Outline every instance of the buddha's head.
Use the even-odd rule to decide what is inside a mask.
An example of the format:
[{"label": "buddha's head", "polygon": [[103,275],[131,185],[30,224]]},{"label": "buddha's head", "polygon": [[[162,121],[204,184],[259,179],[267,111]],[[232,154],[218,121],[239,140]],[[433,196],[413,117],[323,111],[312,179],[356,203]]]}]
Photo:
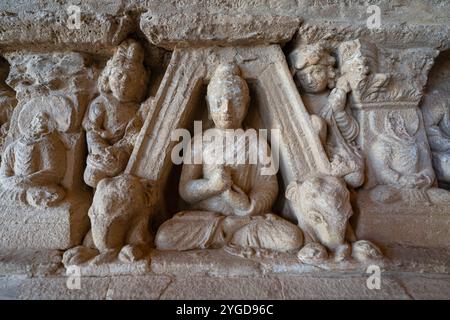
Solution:
[{"label": "buddha's head", "polygon": [[249,94],[249,90],[246,82],[242,77],[239,68],[234,64],[224,64],[218,66],[213,75],[207,89],[207,103],[210,115],[216,127],[222,129],[236,129],[241,127],[242,123],[246,116],[250,99]]},{"label": "buddha's head", "polygon": [[99,87],[102,92],[112,93],[113,96],[120,101],[127,102],[140,102],[144,97],[147,87],[148,74],[143,64],[144,58],[144,53],[142,48],[139,43],[133,40],[127,40],[120,45],[116,51],[112,59],[109,60],[99,79]]},{"label": "buddha's head", "polygon": [[335,60],[323,46],[318,44],[306,45],[297,47],[289,54],[288,58],[295,81],[300,90],[307,93],[319,93],[323,91],[327,88],[333,88],[335,84],[335,72],[334,68]]}]

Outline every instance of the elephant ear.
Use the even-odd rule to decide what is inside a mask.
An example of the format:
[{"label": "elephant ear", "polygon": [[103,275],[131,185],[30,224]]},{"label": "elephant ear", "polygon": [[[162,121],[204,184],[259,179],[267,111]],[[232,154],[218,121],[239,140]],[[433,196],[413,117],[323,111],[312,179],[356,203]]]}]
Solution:
[{"label": "elephant ear", "polygon": [[159,189],[157,183],[153,181],[144,178],[139,180],[142,185],[144,190],[146,206],[150,207],[154,206],[157,202],[159,198]]},{"label": "elephant ear", "polygon": [[299,184],[297,181],[293,181],[287,186],[285,194],[285,197],[289,200],[293,202],[298,202],[298,192]]}]

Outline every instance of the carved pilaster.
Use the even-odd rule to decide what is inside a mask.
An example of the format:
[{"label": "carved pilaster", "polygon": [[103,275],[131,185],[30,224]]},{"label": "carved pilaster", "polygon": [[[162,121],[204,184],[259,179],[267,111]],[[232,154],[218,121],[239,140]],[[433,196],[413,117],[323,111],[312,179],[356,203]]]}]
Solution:
[{"label": "carved pilaster", "polygon": [[[37,53],[16,52],[5,55],[12,67],[6,82],[16,91],[18,102],[13,114],[1,169],[1,183],[2,197],[0,201],[2,215],[1,226],[2,247],[9,248],[23,247],[53,249],[64,249],[80,243],[88,228],[87,212],[91,198],[82,181],[85,155],[85,135],[81,128],[81,121],[87,105],[92,96],[94,74],[92,69],[88,67],[88,58],[78,53]],[[51,236],[47,230],[53,230]]]},{"label": "carved pilaster", "polygon": [[405,119],[409,133],[414,135],[420,142],[427,146],[424,154],[423,165],[430,165],[431,158],[421,112],[418,107],[427,79],[428,74],[439,51],[429,48],[395,49],[382,48],[362,40],[355,40],[342,43],[338,50],[338,54],[341,73],[348,76],[350,86],[352,90],[350,104],[354,114],[360,124],[360,131],[357,141],[366,156],[368,173],[365,187],[370,188],[377,184],[373,163],[368,156],[378,157],[374,154],[370,155],[374,140],[384,132],[385,120],[390,112],[397,111]]}]

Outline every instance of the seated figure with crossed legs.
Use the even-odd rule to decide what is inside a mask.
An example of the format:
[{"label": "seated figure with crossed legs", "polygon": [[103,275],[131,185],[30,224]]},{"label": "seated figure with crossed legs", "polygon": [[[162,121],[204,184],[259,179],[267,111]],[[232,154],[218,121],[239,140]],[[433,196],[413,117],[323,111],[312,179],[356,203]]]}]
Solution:
[{"label": "seated figure with crossed legs", "polygon": [[[200,152],[203,160],[202,164],[183,163],[179,191],[182,198],[191,205],[192,211],[182,211],[161,225],[156,236],[155,243],[157,248],[163,250],[182,250],[216,248],[231,245],[242,248],[253,248],[277,251],[289,251],[299,249],[302,244],[302,232],[297,226],[271,213],[271,208],[278,194],[277,174],[264,172],[262,162],[250,163],[249,155],[243,147],[245,143],[241,144],[245,137],[247,131],[242,129],[242,123],[247,113],[249,102],[249,91],[246,81],[241,77],[239,68],[233,64],[224,64],[217,68],[208,86],[207,95],[207,102],[210,114],[215,126],[207,133],[215,138],[210,141],[203,141],[201,151],[194,148],[193,153]],[[227,158],[245,152],[245,161],[236,163]],[[257,148],[258,155],[268,151],[267,141],[260,142]],[[226,152],[224,157],[215,152],[224,145],[233,152]],[[226,133],[233,130],[235,140],[226,140]],[[193,146],[196,140],[202,137],[194,137]]]}]

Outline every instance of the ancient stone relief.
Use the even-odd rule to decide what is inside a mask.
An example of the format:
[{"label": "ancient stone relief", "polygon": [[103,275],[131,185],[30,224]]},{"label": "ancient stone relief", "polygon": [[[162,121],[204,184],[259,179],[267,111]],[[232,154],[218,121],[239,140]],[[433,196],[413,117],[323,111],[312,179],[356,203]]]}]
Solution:
[{"label": "ancient stone relief", "polygon": [[[239,152],[249,156],[248,145],[239,141],[245,139],[246,131],[241,130],[231,142],[226,137],[227,130],[242,129],[242,123],[247,113],[249,102],[249,90],[245,80],[241,78],[239,69],[235,64],[218,66],[208,85],[207,96],[208,111],[214,123],[214,128],[210,129],[209,134],[215,137],[212,142],[204,144],[202,150],[194,150],[193,152],[201,152],[205,162],[203,165],[193,164],[184,164],[181,175],[179,189],[181,197],[192,206],[193,211],[180,212],[173,218],[165,222],[159,229],[155,239],[156,248],[164,250],[181,250],[215,248],[222,247],[226,245],[283,251],[298,250],[302,244],[302,233],[296,226],[271,213],[271,209],[278,193],[278,182],[275,174],[264,174],[261,163],[250,164],[248,157],[241,163],[235,163],[234,158]],[[222,144],[231,151],[222,156],[217,153],[217,148],[222,148]],[[266,144],[259,143],[257,153],[267,152]],[[202,137],[193,137],[195,145],[195,139],[202,139]]]},{"label": "ancient stone relief", "polygon": [[8,74],[8,70],[6,67],[6,62],[2,64],[0,60],[0,149],[3,154],[3,148],[7,134],[9,129],[10,121],[14,108],[17,103],[14,90],[8,86],[5,82]]},{"label": "ancient stone relief", "polygon": [[449,58],[449,51],[441,53],[431,71],[426,93],[421,105],[421,109],[423,114],[424,123],[432,155],[432,160],[437,179],[442,187],[450,189],[450,102],[448,94],[449,90],[450,69]]},{"label": "ancient stone relief", "polygon": [[[59,127],[55,122],[55,118],[48,114],[55,110],[39,106],[50,106],[56,109],[58,105],[52,105],[47,101],[39,101],[37,107],[33,102],[23,107],[19,118],[19,130],[21,134],[20,138],[8,145],[4,152],[0,169],[0,181],[2,190],[1,194],[2,198],[29,204],[38,207],[45,207],[55,205],[65,197],[65,190],[61,185],[66,169],[66,151],[63,143],[55,131]],[[64,113],[68,110],[56,110]],[[33,109],[32,111],[26,109]]]},{"label": "ancient stone relief", "polygon": [[336,176],[343,177],[348,185],[355,188],[361,186],[364,181],[364,164],[362,156],[354,141],[359,132],[359,126],[347,107],[347,95],[351,90],[349,82],[352,75],[350,72],[344,72],[337,78],[335,67],[335,59],[330,53],[324,44],[312,44],[308,45],[298,45],[289,55],[290,64],[295,81],[302,95],[302,99],[311,114],[312,121],[331,161],[331,173]]},{"label": "ancient stone relief", "polygon": [[95,188],[100,180],[104,178],[117,176],[124,171],[133,147],[133,143],[142,125],[142,118],[140,106],[146,92],[146,88],[149,75],[143,65],[144,54],[140,44],[133,40],[127,40],[119,46],[99,77],[98,84],[99,95],[90,104],[83,121],[83,128],[85,129],[88,148],[88,155],[86,168],[84,174],[84,179],[87,185]]},{"label": "ancient stone relief", "polygon": [[354,214],[350,201],[350,195],[344,180],[340,178],[331,176],[309,178],[300,185],[296,182],[291,183],[286,190],[286,197],[301,209],[301,214],[297,214],[298,224],[305,234],[306,244],[298,253],[299,258],[303,263],[314,264],[324,263],[330,256],[336,262],[346,261],[351,257],[361,262],[373,260],[379,260],[382,256],[381,251],[372,242],[365,240],[356,241],[352,227],[349,223],[349,218]]},{"label": "ancient stone relief", "polygon": [[135,141],[143,122],[144,112],[148,104],[140,104],[146,95],[149,74],[143,65],[144,53],[140,44],[134,40],[130,39],[121,43],[98,78],[99,96],[92,101],[85,115],[83,126],[86,131],[88,153],[84,178],[86,184],[96,189],[88,214],[91,224],[91,229],[86,236],[82,246],[75,247],[64,254],[64,265],[80,265],[85,263],[95,265],[111,262],[117,259],[122,262],[131,262],[141,259],[147,252],[151,244],[151,237],[148,229],[150,210],[152,199],[151,189],[147,183],[131,175],[122,174],[126,166]]},{"label": "ancient stone relief", "polygon": [[[19,247],[47,249],[67,249],[80,242],[88,227],[87,210],[90,200],[90,194],[85,188],[82,179],[85,155],[85,135],[81,127],[81,121],[87,106],[93,94],[92,86],[96,71],[89,67],[90,58],[82,54],[70,52],[40,53],[15,52],[5,55],[11,67],[6,83],[16,91],[17,104],[12,115],[0,169],[1,173],[0,187],[2,196],[0,203],[3,215],[1,232],[7,247]],[[16,230],[16,237],[7,237],[11,230]],[[58,231],[48,234],[48,230],[53,228]]]},{"label": "ancient stone relief", "polygon": [[[438,187],[437,182],[448,183],[450,128],[448,97],[442,92],[428,97],[419,109],[428,73],[437,54],[436,50],[425,48],[401,49],[386,48],[362,39],[298,42],[284,55],[279,45],[175,48],[155,96],[149,97],[150,73],[144,62],[146,51],[138,40],[126,39],[112,50],[102,71],[89,55],[72,52],[37,53],[11,52],[6,57],[11,66],[6,85],[0,84],[0,106],[5,115],[2,125],[7,131],[0,169],[0,205],[4,208],[20,207],[20,213],[2,221],[1,238],[9,238],[14,225],[20,223],[26,236],[8,241],[7,248],[23,247],[64,250],[62,261],[66,267],[75,265],[95,274],[95,270],[124,273],[149,272],[153,258],[172,252],[220,252],[246,259],[294,258],[297,264],[342,269],[356,268],[376,261],[382,265],[383,255],[377,244],[390,242],[378,225],[392,221],[376,214],[403,215],[407,207],[416,206],[442,214],[450,201],[450,192]],[[189,144],[191,152],[184,155],[177,192],[169,200],[162,197],[169,172],[174,166],[170,157],[175,144],[171,139],[171,130],[191,128],[192,123],[190,115],[201,108],[197,98],[205,100],[212,127],[193,137]],[[277,148],[276,141],[258,137],[256,147],[257,161],[251,163],[248,138],[253,127],[244,126],[250,108],[255,108],[259,128],[281,130],[279,171],[269,172],[261,158]],[[63,227],[50,241],[35,241],[46,234],[45,227],[49,223]],[[180,200],[189,206],[176,212],[165,212],[164,202]],[[171,216],[155,228],[152,224],[154,216]],[[27,214],[42,217],[29,223]],[[235,163],[236,156],[243,156],[244,162]],[[398,242],[410,240],[407,232]],[[199,156],[203,162],[190,161]],[[48,214],[59,213],[56,219]]]}]

